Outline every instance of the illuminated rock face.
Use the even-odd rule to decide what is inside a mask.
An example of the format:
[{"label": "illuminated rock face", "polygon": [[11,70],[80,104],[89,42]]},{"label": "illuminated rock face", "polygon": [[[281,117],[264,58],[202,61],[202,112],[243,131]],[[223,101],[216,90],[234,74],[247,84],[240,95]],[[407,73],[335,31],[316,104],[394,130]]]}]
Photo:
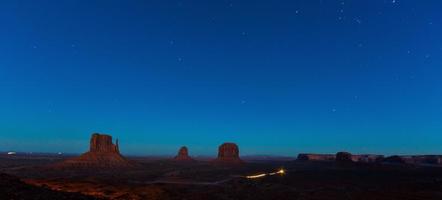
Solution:
[{"label": "illuminated rock face", "polygon": [[74,168],[87,169],[91,168],[93,169],[100,168],[104,169],[121,168],[133,167],[134,165],[121,155],[119,151],[118,141],[117,139],[116,144],[113,144],[111,136],[102,134],[94,133],[91,138],[90,143],[90,150],[76,158],[69,159],[55,166],[56,168],[69,169]]},{"label": "illuminated rock face", "polygon": [[175,156],[174,160],[179,161],[193,161],[193,160],[188,154],[188,148],[184,146],[179,149],[178,154],[179,155]]},{"label": "illuminated rock face", "polygon": [[353,162],[352,158],[352,154],[351,154],[347,152],[338,152],[336,155],[336,161],[339,162]]},{"label": "illuminated rock face", "polygon": [[218,156],[215,162],[229,164],[238,164],[242,163],[242,161],[239,157],[239,149],[237,145],[233,143],[225,143],[220,146],[219,147],[218,152]]}]

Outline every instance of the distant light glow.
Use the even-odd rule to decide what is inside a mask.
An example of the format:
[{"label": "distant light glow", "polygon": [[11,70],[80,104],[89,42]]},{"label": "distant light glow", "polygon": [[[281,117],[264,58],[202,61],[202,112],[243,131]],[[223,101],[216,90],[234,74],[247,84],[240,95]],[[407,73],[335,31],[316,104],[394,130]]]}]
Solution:
[{"label": "distant light glow", "polygon": [[246,176],[247,179],[252,179],[261,178],[267,176],[271,176],[276,175],[278,174],[283,175],[285,174],[285,170],[283,169],[281,169],[275,172],[270,173],[266,173],[254,175]]},{"label": "distant light glow", "polygon": [[246,176],[246,178],[251,179],[259,178],[267,176],[267,174],[257,174],[259,175]]}]

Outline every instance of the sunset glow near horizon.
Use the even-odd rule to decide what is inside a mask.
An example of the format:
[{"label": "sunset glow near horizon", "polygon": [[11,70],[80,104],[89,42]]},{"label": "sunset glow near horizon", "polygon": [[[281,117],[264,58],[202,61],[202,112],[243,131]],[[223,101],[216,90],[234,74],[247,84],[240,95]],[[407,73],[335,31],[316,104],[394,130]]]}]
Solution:
[{"label": "sunset glow near horizon", "polygon": [[216,155],[217,147],[224,142],[235,142],[239,146],[241,155],[279,155],[294,156],[298,153],[334,153],[342,150],[357,153],[392,154],[442,154],[442,12],[442,1],[435,0],[421,1],[404,0],[344,1],[299,0],[301,1],[61,1],[50,0],[35,1],[0,1],[0,90],[0,151],[49,152],[81,153],[88,149],[90,135],[94,132],[105,133],[119,139],[121,153],[143,155],[173,155],[182,146],[188,146],[190,155]]}]

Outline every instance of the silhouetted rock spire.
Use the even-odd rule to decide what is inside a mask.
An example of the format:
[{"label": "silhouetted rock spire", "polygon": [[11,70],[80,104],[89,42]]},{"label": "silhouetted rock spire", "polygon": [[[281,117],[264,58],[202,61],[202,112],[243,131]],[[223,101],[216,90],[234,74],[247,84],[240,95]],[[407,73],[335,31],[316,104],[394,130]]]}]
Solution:
[{"label": "silhouetted rock spire", "polygon": [[179,161],[193,161],[193,160],[188,154],[188,148],[185,146],[184,146],[180,148],[178,152],[177,156],[175,156],[174,160]]}]

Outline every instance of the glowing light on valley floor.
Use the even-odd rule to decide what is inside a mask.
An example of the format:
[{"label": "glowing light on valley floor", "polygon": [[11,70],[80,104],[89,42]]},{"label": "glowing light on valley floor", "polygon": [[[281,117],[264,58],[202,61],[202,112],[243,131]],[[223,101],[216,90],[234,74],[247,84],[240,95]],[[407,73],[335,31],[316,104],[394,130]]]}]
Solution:
[{"label": "glowing light on valley floor", "polygon": [[269,173],[258,174],[256,175],[246,176],[247,179],[254,179],[263,177],[268,176],[279,175],[277,174],[283,175],[285,174],[285,170],[283,169],[278,170],[280,171]]}]

